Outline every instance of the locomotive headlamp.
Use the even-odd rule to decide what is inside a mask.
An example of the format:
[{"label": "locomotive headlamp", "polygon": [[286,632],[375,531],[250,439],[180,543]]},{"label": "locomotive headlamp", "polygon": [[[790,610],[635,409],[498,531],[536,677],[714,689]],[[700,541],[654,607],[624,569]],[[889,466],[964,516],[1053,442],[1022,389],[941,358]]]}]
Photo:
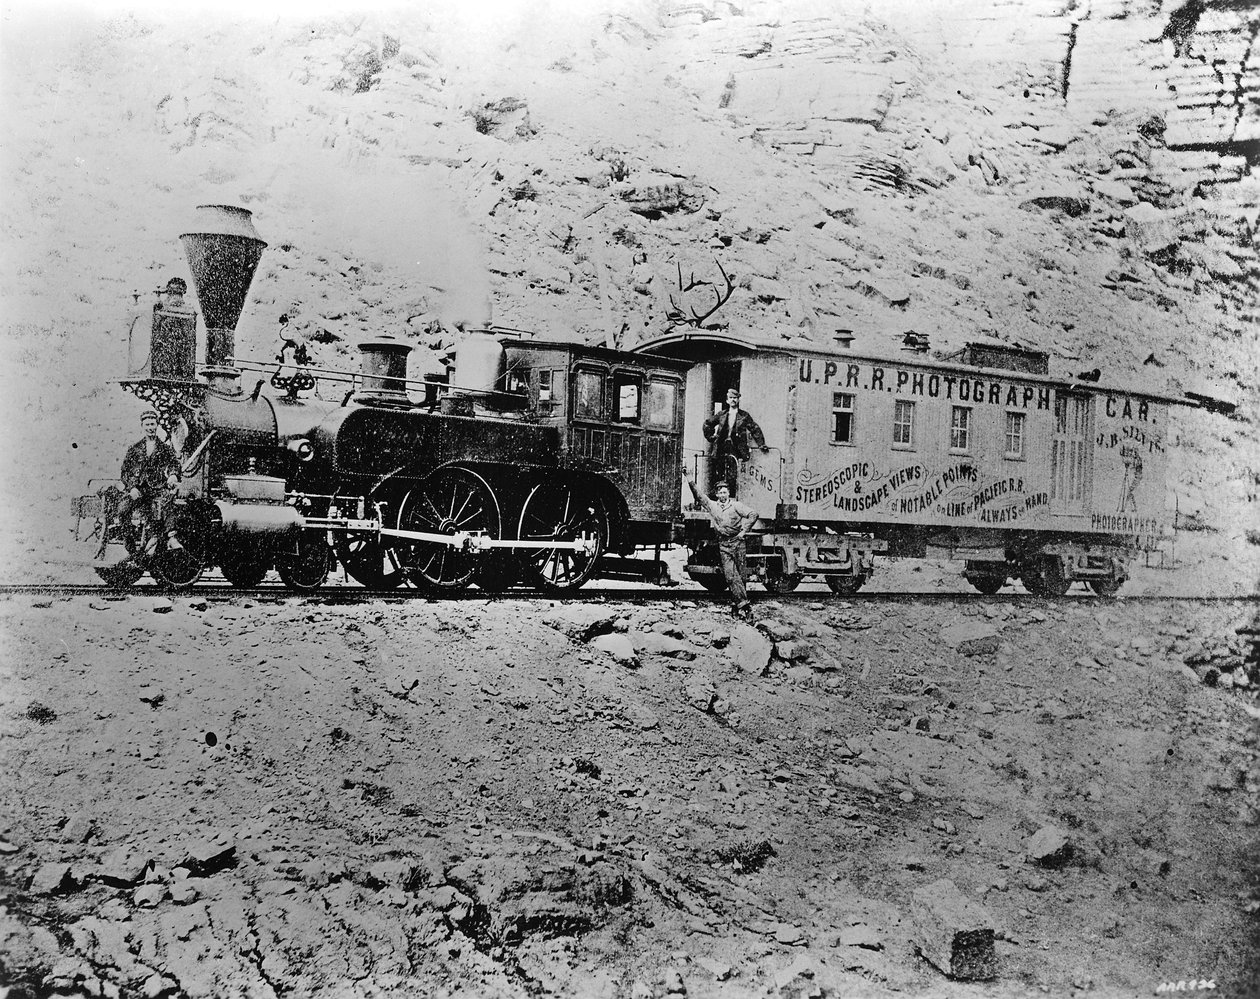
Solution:
[{"label": "locomotive headlamp", "polygon": [[314,457],[315,451],[314,447],[308,439],[301,438],[290,440],[287,445],[288,449],[292,452],[297,459],[302,462],[308,462]]}]

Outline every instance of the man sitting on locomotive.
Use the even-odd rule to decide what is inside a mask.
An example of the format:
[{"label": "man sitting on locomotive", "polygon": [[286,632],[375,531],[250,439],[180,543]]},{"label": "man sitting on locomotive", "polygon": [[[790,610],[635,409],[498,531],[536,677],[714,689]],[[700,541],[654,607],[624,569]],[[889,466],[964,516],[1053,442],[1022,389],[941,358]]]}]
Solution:
[{"label": "man sitting on locomotive", "polygon": [[733,599],[732,614],[751,621],[751,604],[747,597],[746,581],[747,573],[745,536],[759,515],[750,508],[732,499],[729,484],[724,481],[717,482],[715,499],[711,499],[699,492],[689,472],[684,469],[684,479],[697,503],[703,505],[708,512],[719,540],[718,545],[721,565]]},{"label": "man sitting on locomotive", "polygon": [[715,492],[724,481],[734,496],[736,490],[734,459],[747,461],[751,456],[750,441],[764,453],[769,452],[762,430],[753,418],[739,407],[740,393],[736,388],[730,388],[726,397],[726,408],[716,413],[705,421],[703,429],[704,435],[709,444],[709,464],[712,487]]},{"label": "man sitting on locomotive", "polygon": [[150,528],[150,537],[144,554],[153,555],[161,541],[169,541],[173,548],[180,545],[169,530],[167,523],[172,488],[178,483],[180,465],[179,460],[170,444],[158,439],[158,416],[153,410],[146,410],[140,417],[144,437],[129,448],[124,457],[120,476],[126,490],[118,506],[117,514],[125,529],[129,522],[132,511],[138,509]]}]

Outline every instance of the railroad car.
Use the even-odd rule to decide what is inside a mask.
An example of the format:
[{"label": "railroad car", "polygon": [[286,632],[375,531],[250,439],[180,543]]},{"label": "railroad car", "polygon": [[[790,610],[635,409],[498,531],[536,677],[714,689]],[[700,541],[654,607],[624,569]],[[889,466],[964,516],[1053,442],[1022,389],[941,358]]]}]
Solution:
[{"label": "railroad car", "polygon": [[[695,457],[701,477],[707,472],[702,422],[731,386],[742,390],[742,406],[761,424],[769,449],[716,474],[737,480],[737,496],[763,515],[748,559],[770,590],[789,591],[806,577],[822,577],[836,593],[853,593],[870,577],[875,554],[964,560],[964,575],[980,592],[993,593],[1014,577],[1035,594],[1060,595],[1077,579],[1104,595],[1120,588],[1136,553],[1157,547],[1169,526],[1164,502],[1170,411],[1187,400],[1086,380],[1051,377],[1046,353],[976,342],[944,360],[929,359],[920,349],[868,354],[842,345],[833,351],[766,346],[718,333],[692,330],[659,338],[642,349],[691,362],[684,449]],[[721,586],[715,559],[703,542],[707,529],[703,516],[686,512],[687,541],[695,553],[687,572],[704,583]]]}]

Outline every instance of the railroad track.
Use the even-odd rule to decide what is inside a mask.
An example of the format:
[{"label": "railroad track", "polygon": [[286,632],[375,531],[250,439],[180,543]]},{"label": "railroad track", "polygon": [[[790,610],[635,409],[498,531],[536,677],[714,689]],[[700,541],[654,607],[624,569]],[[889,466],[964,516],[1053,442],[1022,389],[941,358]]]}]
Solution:
[{"label": "railroad track", "polygon": [[[534,601],[626,602],[631,603],[673,602],[695,604],[726,604],[730,597],[686,584],[669,587],[642,585],[615,587],[589,587],[562,593],[521,588],[495,594],[475,587],[443,592],[413,588],[375,590],[356,585],[331,585],[310,593],[293,592],[279,583],[240,589],[224,582],[209,581],[184,590],[170,591],[151,583],[141,583],[124,590],[97,584],[64,584],[52,583],[0,584],[0,597],[27,596],[58,598],[80,596],[101,597],[115,602],[134,597],[163,597],[224,602],[246,599],[268,602],[300,601],[317,604],[346,605],[377,601],[391,602]],[[941,592],[864,590],[855,595],[838,596],[825,589],[800,589],[784,595],[752,590],[750,597],[754,603],[772,601],[791,604],[826,603],[924,603],[965,602],[1026,604],[1112,602],[1148,603],[1161,601],[1209,603],[1260,603],[1260,594],[1213,596],[1183,595],[1137,595],[1103,599],[1082,587],[1058,598],[1038,597],[1022,592],[1000,593],[990,596],[964,590]]]}]

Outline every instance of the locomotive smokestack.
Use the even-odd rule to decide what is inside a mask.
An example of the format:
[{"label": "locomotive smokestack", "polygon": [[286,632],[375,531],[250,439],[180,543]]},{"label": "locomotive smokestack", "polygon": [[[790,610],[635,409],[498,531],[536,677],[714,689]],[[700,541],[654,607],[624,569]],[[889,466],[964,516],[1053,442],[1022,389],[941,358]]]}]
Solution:
[{"label": "locomotive smokestack", "polygon": [[221,205],[198,205],[195,226],[181,237],[206,326],[206,374],[213,383],[217,377],[231,379],[237,374],[228,361],[235,353],[234,334],[256,268],[266,243],[261,239],[253,225],[251,212],[240,207]]}]

